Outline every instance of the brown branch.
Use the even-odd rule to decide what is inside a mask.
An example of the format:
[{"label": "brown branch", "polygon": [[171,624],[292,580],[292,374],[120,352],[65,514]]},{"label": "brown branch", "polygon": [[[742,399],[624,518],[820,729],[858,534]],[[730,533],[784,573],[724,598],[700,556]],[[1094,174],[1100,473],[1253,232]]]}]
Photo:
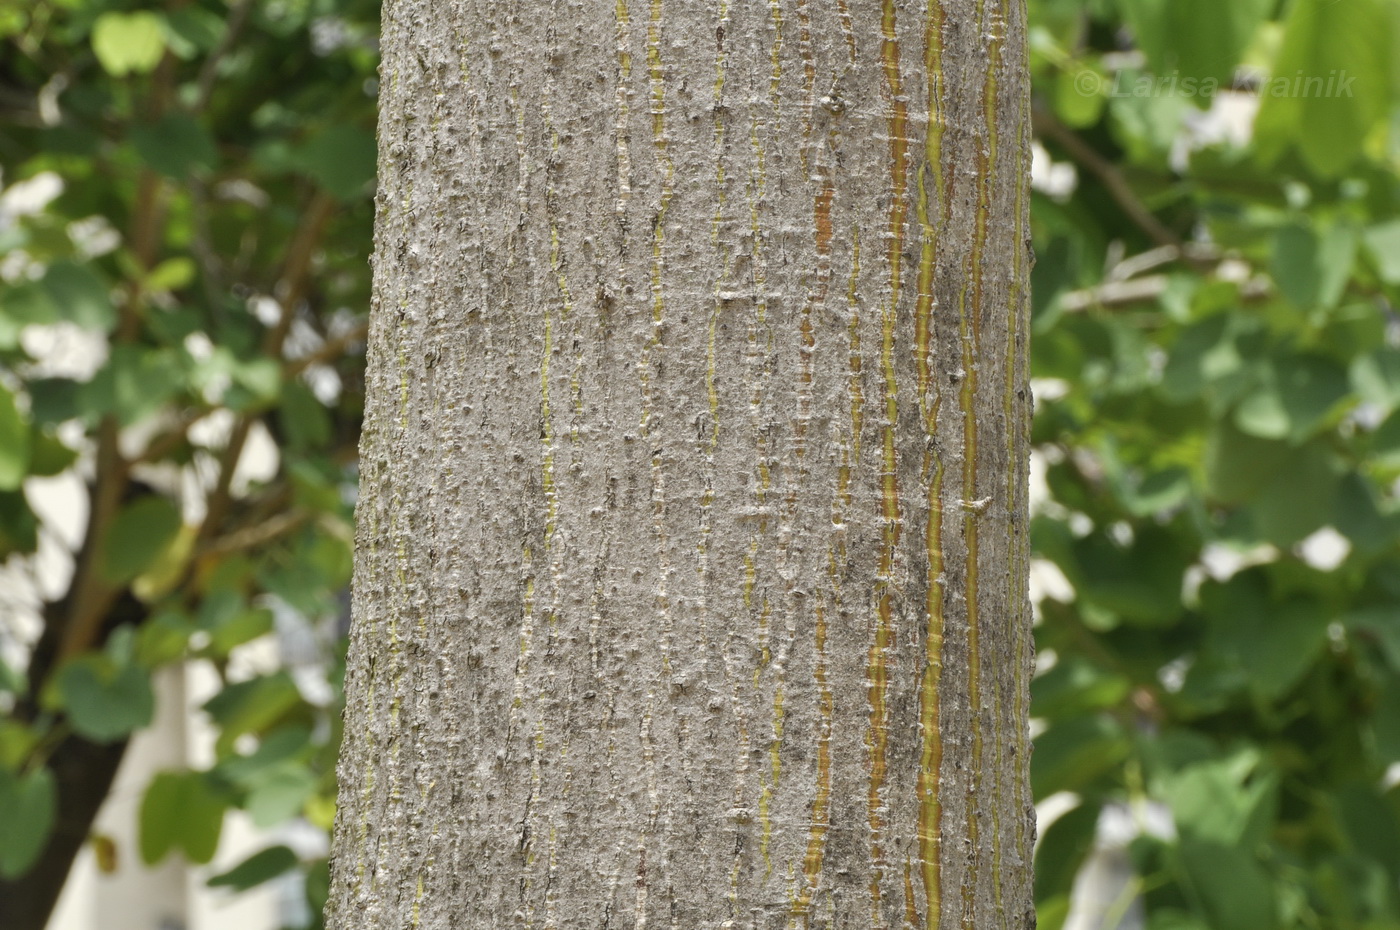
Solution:
[{"label": "brown branch", "polygon": [[215,560],[231,554],[265,546],[307,522],[311,515],[303,511],[295,511],[276,515],[253,525],[235,530],[211,542],[197,557],[202,561]]},{"label": "brown branch", "polygon": [[207,106],[217,79],[218,64],[234,45],[246,21],[253,4],[252,0],[241,0],[227,15],[227,25],[224,33],[219,42],[206,58],[197,80],[198,89],[193,108],[195,112],[201,112]]},{"label": "brown branch", "polygon": [[[367,335],[368,327],[367,322],[361,322],[346,332],[328,341],[309,354],[298,358],[285,360],[282,370],[282,379],[286,381],[297,377],[313,366],[332,362],[344,356],[351,345],[364,341]],[[158,461],[173,452],[188,439],[189,430],[221,407],[210,407],[203,409],[188,411],[178,424],[154,438],[148,446],[131,460],[133,464],[143,464]]]},{"label": "brown branch", "polygon": [[199,266],[204,296],[212,314],[220,313],[220,296],[224,289],[223,275],[219,259],[212,244],[212,237],[209,224],[208,189],[203,180],[191,178],[187,189],[190,195],[192,228],[191,249]]},{"label": "brown branch", "polygon": [[1037,106],[1033,110],[1033,128],[1036,134],[1054,141],[1076,162],[1098,178],[1115,202],[1155,245],[1175,248],[1185,254],[1187,246],[1182,239],[1158,220],[1154,214],[1144,205],[1118,168],[1070,129],[1062,124],[1050,113]]},{"label": "brown branch", "polygon": [[[1095,287],[1068,292],[1059,299],[1061,307],[1067,312],[1078,312],[1094,307],[1119,307],[1158,299],[1167,289],[1169,278],[1164,275],[1153,275],[1126,281],[1109,282]],[[1255,277],[1240,284],[1239,298],[1242,302],[1251,303],[1264,299],[1273,293],[1273,287],[1267,278]]]},{"label": "brown branch", "polygon": [[288,362],[284,369],[284,378],[290,379],[299,375],[312,366],[336,360],[344,356],[350,346],[365,340],[368,332],[368,321],[362,321],[349,330],[333,339],[327,341],[320,347],[307,355]]},{"label": "brown branch", "polygon": [[[58,663],[98,644],[103,620],[121,590],[103,579],[100,565],[104,557],[105,537],[124,497],[131,465],[120,453],[120,426],[115,413],[108,413],[100,420],[93,485],[90,492],[88,522],[70,588],[67,616],[62,621],[57,658]],[[163,209],[163,181],[149,169],[143,169],[139,178],[129,237],[132,253],[142,272],[152,267],[158,250]],[[112,341],[116,344],[132,344],[139,335],[144,295],[140,281],[129,283],[119,310],[119,322]],[[157,74],[170,81],[173,72],[163,63]]]},{"label": "brown branch", "polygon": [[[1116,307],[1157,300],[1165,292],[1170,282],[1169,275],[1143,273],[1188,257],[1201,272],[1217,271],[1235,256],[1221,254],[1215,247],[1201,245],[1186,251],[1170,246],[1163,246],[1126,258],[1110,269],[1102,283],[1091,287],[1067,292],[1059,298],[1060,307],[1067,312],[1083,311],[1092,307]],[[1266,276],[1252,274],[1246,265],[1242,274],[1231,275],[1230,279],[1238,284],[1240,301],[1253,302],[1267,298],[1273,293],[1273,284]]]},{"label": "brown branch", "polygon": [[[106,535],[125,495],[132,463],[120,454],[120,425],[114,413],[103,416],[98,428],[98,444],[87,528],[70,586],[70,595],[58,639],[57,662],[78,654],[98,644],[104,619],[121,591],[105,580],[101,572]],[[129,247],[138,269],[143,273],[154,267],[160,248],[163,228],[165,182],[149,168],[142,168],[139,175],[128,235]],[[128,282],[112,343],[129,345],[138,339],[144,311],[143,281]],[[148,118],[156,121],[169,109],[174,99],[177,59],[167,50],[155,70],[147,111]]]},{"label": "brown branch", "polygon": [[[313,197],[291,242],[279,281],[274,290],[282,309],[280,318],[264,337],[262,348],[264,355],[279,359],[299,303],[305,294],[313,256],[335,207],[334,199],[319,190]],[[231,503],[232,479],[254,421],[253,416],[238,417],[219,463],[219,471],[215,487],[209,497],[205,518],[196,536],[196,549],[206,545],[217,533]]]},{"label": "brown branch", "polygon": [[273,293],[282,306],[282,314],[277,323],[265,336],[262,347],[264,354],[280,358],[282,348],[295,316],[296,308],[305,295],[312,260],[336,205],[334,199],[321,190],[313,195],[288,249],[284,267]]}]

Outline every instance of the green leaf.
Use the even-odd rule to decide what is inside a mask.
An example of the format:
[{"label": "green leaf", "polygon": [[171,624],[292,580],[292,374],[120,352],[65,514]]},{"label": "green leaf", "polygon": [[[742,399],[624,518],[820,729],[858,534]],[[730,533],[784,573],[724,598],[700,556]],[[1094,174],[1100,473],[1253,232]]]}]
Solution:
[{"label": "green leaf", "polygon": [[99,411],[90,411],[83,406],[90,389],[87,385],[65,378],[33,378],[26,383],[30,399],[30,413],[36,423],[53,425],[74,419],[83,418],[91,412],[94,418]]},{"label": "green leaf", "polygon": [[1251,850],[1265,839],[1273,827],[1278,802],[1279,780],[1277,773],[1261,771],[1261,760],[1257,750],[1247,749],[1225,759],[1199,763],[1185,768],[1164,779],[1159,789],[1161,797],[1171,806],[1174,821],[1180,834],[1193,838]]},{"label": "green leaf", "polygon": [[74,659],[64,666],[57,677],[57,689],[71,725],[79,734],[95,742],[106,743],[122,739],[134,731],[150,724],[154,714],[154,696],[146,671],[134,664],[118,665],[106,657],[89,655]]},{"label": "green leaf", "polygon": [[120,77],[130,73],[143,74],[155,70],[165,51],[164,25],[161,15],[148,11],[127,12],[105,12],[95,20],[91,36],[92,47],[100,63],[109,74]]},{"label": "green leaf", "polygon": [[206,9],[196,6],[184,6],[165,13],[166,40],[174,53],[187,60],[213,50],[227,31],[227,23],[225,19]]},{"label": "green leaf", "polygon": [[210,591],[200,604],[197,618],[197,622],[200,629],[211,632],[230,620],[246,607],[247,601],[241,592],[230,587],[218,587]]},{"label": "green leaf", "polygon": [[123,584],[132,580],[154,564],[176,538],[182,526],[181,514],[174,503],[161,496],[147,495],[129,504],[119,512],[108,529],[104,542],[102,569],[103,576],[112,584]]},{"label": "green leaf", "polygon": [[56,436],[47,430],[35,426],[31,431],[31,460],[29,466],[29,471],[31,475],[47,477],[62,473],[76,461],[78,453],[68,447]]},{"label": "green leaf", "polygon": [[1191,840],[1182,840],[1175,856],[1175,867],[1185,884],[1201,904],[1202,915],[1210,927],[1231,930],[1276,930],[1278,923],[1272,883],[1267,875],[1248,851],[1218,844]]},{"label": "green leaf", "polygon": [[1291,546],[1332,520],[1342,477],[1334,457],[1320,437],[1304,446],[1292,449],[1277,472],[1262,483],[1249,506],[1249,514],[1255,530],[1261,539],[1280,547]]},{"label": "green leaf", "polygon": [[1352,472],[1344,477],[1340,485],[1335,503],[1334,528],[1364,553],[1379,552],[1395,540],[1400,527],[1395,515],[1382,511],[1383,503],[1376,485],[1360,473]]},{"label": "green leaf", "polygon": [[31,451],[31,434],[29,425],[18,407],[15,396],[4,385],[0,383],[0,491],[13,491],[19,489],[29,471]]},{"label": "green leaf", "polygon": [[1192,99],[1174,93],[1158,92],[1152,76],[1123,71],[1115,79],[1115,88],[1130,88],[1116,91],[1108,102],[1112,118],[1111,124],[1127,152],[1129,162],[1151,164],[1165,159],[1180,135],[1189,113],[1194,112]]},{"label": "green leaf", "polygon": [[1102,808],[1101,804],[1091,801],[1081,804],[1057,818],[1039,838],[1035,849],[1035,897],[1037,904],[1059,895],[1068,895],[1083,863],[1093,845]]},{"label": "green leaf", "polygon": [[1243,431],[1252,435],[1272,439],[1289,439],[1298,443],[1314,434],[1349,395],[1348,377],[1341,366],[1323,356],[1298,355],[1277,357],[1264,365],[1264,382],[1241,402],[1235,413],[1235,423]]},{"label": "green leaf", "polygon": [[295,853],[288,847],[280,845],[261,850],[231,869],[210,878],[206,884],[211,887],[229,887],[236,891],[245,891],[272,879],[296,867],[299,861]]},{"label": "green leaf", "polygon": [[1133,516],[1142,517],[1154,516],[1182,505],[1189,499],[1194,489],[1191,473],[1187,468],[1178,466],[1151,474],[1135,486],[1123,485],[1120,490],[1126,507]]},{"label": "green leaf", "polygon": [[186,113],[170,112],[153,125],[133,127],[130,132],[130,139],[139,156],[156,172],[178,180],[195,173],[213,170],[217,166],[218,152],[213,138],[198,120]]},{"label": "green leaf", "polygon": [[137,661],[145,668],[152,669],[173,661],[183,656],[190,637],[195,628],[187,617],[175,611],[168,610],[158,614],[142,624],[137,635],[136,650]]},{"label": "green leaf", "polygon": [[208,863],[214,856],[221,831],[226,804],[202,773],[165,771],[156,774],[147,789],[140,809],[140,849],[142,860],[149,866],[161,861],[172,850],[181,849],[189,860],[196,863]]},{"label": "green leaf", "polygon": [[1256,494],[1263,482],[1275,474],[1288,457],[1288,445],[1250,436],[1222,422],[1212,431],[1205,447],[1205,489],[1212,498],[1228,504],[1248,500]]},{"label": "green leaf", "polygon": [[1250,503],[1249,513],[1257,533],[1264,539],[1281,546],[1291,545],[1329,521],[1341,476],[1325,443],[1320,438],[1297,448],[1285,442],[1251,437],[1228,423],[1217,423],[1208,436],[1205,459],[1206,490],[1210,498],[1225,504]]},{"label": "green leaf", "polygon": [[283,385],[281,403],[278,409],[278,417],[289,446],[295,449],[322,449],[331,437],[331,424],[325,408],[306,385],[298,380],[293,380]]},{"label": "green leaf", "polygon": [[1117,705],[1131,691],[1131,682],[1123,676],[1107,672],[1083,656],[1071,654],[1060,656],[1050,670],[1035,677],[1031,684],[1032,701],[1038,716],[1053,718],[1111,708]]},{"label": "green leaf", "polygon": [[241,733],[261,731],[276,723],[301,702],[300,694],[290,676],[283,671],[275,674],[251,679],[227,686],[205,704],[204,708],[221,728],[218,746],[225,751]]},{"label": "green leaf", "polygon": [[1262,159],[1272,163],[1289,144],[1298,147],[1307,166],[1324,177],[1341,174],[1360,154],[1364,141],[1388,112],[1391,95],[1390,52],[1396,36],[1388,5],[1382,0],[1294,0],[1286,22],[1284,43],[1273,69],[1273,76],[1261,89],[1262,102],[1255,123],[1255,136]]},{"label": "green leaf", "polygon": [[1367,227],[1362,234],[1362,240],[1377,269],[1382,280],[1390,284],[1400,284],[1400,218]]},{"label": "green leaf", "polygon": [[1254,383],[1254,373],[1247,365],[1241,345],[1252,335],[1253,320],[1240,314],[1215,313],[1185,328],[1172,348],[1160,382],[1163,395],[1175,403],[1187,402],[1204,396],[1225,407]]},{"label": "green leaf", "polygon": [[262,739],[257,749],[249,755],[232,755],[220,761],[216,769],[221,776],[236,784],[249,788],[258,782],[268,771],[299,756],[304,757],[312,745],[310,731],[303,726],[290,726],[274,730]]},{"label": "green leaf", "polygon": [[210,646],[211,650],[217,654],[226,655],[236,647],[271,632],[273,628],[273,613],[264,607],[239,612],[216,627],[212,632]]},{"label": "green leaf", "polygon": [[325,857],[315,861],[308,867],[306,877],[306,897],[309,910],[314,914],[323,914],[329,895],[330,886],[329,861]]},{"label": "green leaf", "polygon": [[1314,869],[1310,884],[1321,908],[1307,907],[1311,911],[1325,913],[1334,918],[1338,927],[1360,927],[1366,930],[1392,930],[1397,925],[1389,918],[1397,912],[1393,879],[1379,863],[1356,854],[1335,854],[1323,857],[1321,863]]},{"label": "green leaf", "polygon": [[1381,347],[1352,358],[1349,374],[1352,386],[1363,401],[1373,404],[1384,410],[1390,410],[1400,405],[1400,351],[1389,347]]},{"label": "green leaf", "polygon": [[255,826],[268,828],[298,814],[315,789],[317,778],[305,765],[281,764],[266,771],[252,785],[245,805]]},{"label": "green leaf", "polygon": [[1079,789],[1104,772],[1113,768],[1129,753],[1130,745],[1120,724],[1110,718],[1098,715],[1087,715],[1056,722],[1036,740],[1031,762],[1031,771],[1035,797],[1039,800],[1061,791]]},{"label": "green leaf", "polygon": [[1320,234],[1311,226],[1299,225],[1285,226],[1276,234],[1272,270],[1274,278],[1285,297],[1296,306],[1305,310],[1334,307],[1342,295],[1354,264],[1357,244],[1356,230],[1348,224],[1336,223],[1325,227]]},{"label": "green leaf", "polygon": [[1271,439],[1283,439],[1291,433],[1291,424],[1283,400],[1274,384],[1268,383],[1247,396],[1235,410],[1234,421],[1242,432],[1255,436]]},{"label": "green leaf", "polygon": [[1122,545],[1101,534],[1091,534],[1071,544],[1075,562],[1070,581],[1087,601],[1112,613],[1128,623],[1159,626],[1170,623],[1180,612],[1180,594],[1183,574],[1194,560],[1194,553],[1184,549],[1169,530],[1150,524],[1142,527],[1129,545]]},{"label": "green leaf", "polygon": [[281,367],[272,359],[261,358],[236,362],[232,372],[234,382],[248,391],[258,404],[266,404],[276,399],[280,390],[281,378]]},{"label": "green leaf", "polygon": [[313,179],[333,196],[342,201],[350,201],[362,196],[375,177],[377,156],[376,144],[372,133],[350,125],[335,125],[319,133],[297,148],[291,158],[296,168]]},{"label": "green leaf", "polygon": [[1389,468],[1400,468],[1400,409],[1396,409],[1371,433],[1371,461]]},{"label": "green leaf", "polygon": [[39,744],[41,737],[34,729],[15,719],[0,717],[0,768],[12,772],[18,771],[27,764],[35,747]]},{"label": "green leaf", "polygon": [[37,769],[27,774],[16,774],[0,767],[0,878],[11,880],[24,875],[37,860],[47,844],[56,817],[57,793],[54,777],[47,768]]},{"label": "green leaf", "polygon": [[1266,700],[1276,700],[1295,685],[1323,650],[1331,617],[1313,598],[1295,595],[1280,603],[1271,599],[1264,578],[1258,569],[1237,574],[1226,583],[1209,582],[1200,589],[1201,609],[1208,625],[1206,645],[1210,651],[1229,660],[1243,670],[1252,689]]},{"label": "green leaf", "polygon": [[14,552],[23,553],[33,553],[37,547],[38,535],[38,521],[30,507],[22,489],[13,491],[0,491],[0,558]]},{"label": "green leaf", "polygon": [[1055,111],[1066,125],[1077,128],[1092,126],[1099,121],[1106,103],[1104,92],[1110,85],[1110,79],[1098,69],[1083,61],[1076,61],[1059,73],[1055,88]]},{"label": "green leaf", "polygon": [[187,257],[177,257],[163,261],[147,274],[143,283],[145,289],[153,291],[172,291],[187,287],[195,278],[198,269],[193,260]]},{"label": "green leaf", "polygon": [[42,281],[61,319],[74,323],[85,329],[96,331],[108,331],[115,325],[117,316],[107,285],[90,266],[67,261],[58,261],[50,265]]},{"label": "green leaf", "polygon": [[1215,930],[1211,926],[1203,922],[1196,916],[1187,912],[1171,908],[1153,908],[1150,913],[1148,926],[1149,930]]},{"label": "green leaf", "polygon": [[1119,0],[1119,4],[1139,46],[1158,75],[1200,80],[1210,80],[1228,87],[1244,50],[1260,24],[1273,8],[1272,0]]},{"label": "green leaf", "polygon": [[341,489],[336,479],[315,463],[307,459],[292,461],[288,469],[296,495],[296,503],[315,511],[336,512],[341,503]]},{"label": "green leaf", "polygon": [[1400,816],[1370,784],[1354,783],[1341,787],[1332,797],[1341,823],[1356,851],[1383,865],[1391,872],[1392,880],[1400,876]]},{"label": "green leaf", "polygon": [[0,306],[4,318],[19,324],[46,324],[57,322],[61,316],[49,290],[40,281],[25,281],[11,287],[5,288]]},{"label": "green leaf", "polygon": [[1387,766],[1400,762],[1400,681],[1391,675],[1378,696],[1371,719],[1371,732],[1375,741],[1376,755],[1380,763]]},{"label": "green leaf", "polygon": [[1382,653],[1393,672],[1400,674],[1400,602],[1356,606],[1341,618],[1344,626],[1354,632],[1363,632],[1378,643]]},{"label": "green leaf", "polygon": [[[7,692],[13,694],[17,694],[23,691],[25,687],[25,677],[11,667],[9,663],[0,656],[0,692]],[[0,766],[5,765],[4,760],[0,758]]]},{"label": "green leaf", "polygon": [[155,414],[180,390],[183,380],[183,355],[172,349],[155,349],[133,345],[118,345],[113,347],[107,364],[81,391],[81,405],[96,413],[115,412],[123,426],[132,425]]}]

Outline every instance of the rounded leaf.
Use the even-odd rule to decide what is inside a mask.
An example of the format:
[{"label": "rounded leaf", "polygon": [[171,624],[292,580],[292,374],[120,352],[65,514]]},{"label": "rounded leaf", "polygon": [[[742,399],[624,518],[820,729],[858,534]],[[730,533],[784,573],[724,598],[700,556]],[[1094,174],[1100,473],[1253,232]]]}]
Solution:
[{"label": "rounded leaf", "polygon": [[21,776],[0,768],[0,878],[12,879],[24,874],[39,857],[47,843],[56,813],[57,791],[52,773],[47,769],[41,768]]},{"label": "rounded leaf", "polygon": [[0,490],[17,490],[28,472],[31,453],[31,437],[29,425],[17,406],[15,397],[4,385],[0,385]]},{"label": "rounded leaf", "polygon": [[154,712],[154,696],[147,674],[137,665],[115,666],[108,658],[99,656],[83,656],[67,664],[57,678],[57,688],[72,727],[81,735],[96,742],[114,742],[151,723]]},{"label": "rounded leaf", "polygon": [[153,11],[138,11],[130,13],[112,12],[104,13],[95,20],[91,36],[92,47],[99,61],[108,73],[118,77],[131,73],[149,73],[158,65],[165,51],[165,36],[162,18]]},{"label": "rounded leaf", "polygon": [[114,584],[122,584],[130,581],[154,564],[179,533],[182,523],[179,511],[173,503],[162,497],[151,495],[140,498],[123,509],[113,521],[106,535],[102,567],[104,578]]},{"label": "rounded leaf", "polygon": [[147,790],[140,810],[140,850],[143,861],[150,866],[157,863],[174,849],[181,849],[188,859],[197,863],[206,863],[212,859],[220,836],[225,806],[224,801],[200,772],[166,772],[157,773]]}]

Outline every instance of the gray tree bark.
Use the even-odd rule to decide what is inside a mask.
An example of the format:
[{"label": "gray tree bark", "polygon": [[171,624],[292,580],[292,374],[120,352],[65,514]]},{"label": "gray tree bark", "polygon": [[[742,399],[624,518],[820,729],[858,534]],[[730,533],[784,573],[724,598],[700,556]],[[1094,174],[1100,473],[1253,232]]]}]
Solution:
[{"label": "gray tree bark", "polygon": [[384,7],[377,240],[354,607],[328,928],[1030,928],[1033,809],[1028,780],[1027,693],[1033,658],[1027,590],[1028,84],[1023,0],[615,0],[611,3],[391,0]]}]

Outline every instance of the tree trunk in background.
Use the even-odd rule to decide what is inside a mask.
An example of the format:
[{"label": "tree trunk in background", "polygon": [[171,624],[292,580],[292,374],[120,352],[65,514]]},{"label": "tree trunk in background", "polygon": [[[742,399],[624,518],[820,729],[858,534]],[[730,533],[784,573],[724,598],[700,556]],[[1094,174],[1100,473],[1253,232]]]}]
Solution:
[{"label": "tree trunk in background", "polygon": [[1028,779],[1027,695],[1033,655],[1027,594],[1028,81],[1022,1],[628,0],[540,4],[390,0],[384,8],[377,244],[346,732],[329,928],[1030,928],[1033,811]]}]

